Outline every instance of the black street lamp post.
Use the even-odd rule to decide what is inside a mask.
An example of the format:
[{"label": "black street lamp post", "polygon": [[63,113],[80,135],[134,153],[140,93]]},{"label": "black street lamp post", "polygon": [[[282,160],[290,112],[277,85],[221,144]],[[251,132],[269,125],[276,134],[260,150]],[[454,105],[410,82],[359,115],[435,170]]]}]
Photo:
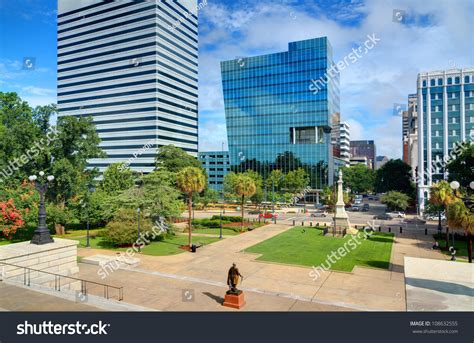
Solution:
[{"label": "black street lamp post", "polygon": [[[39,191],[40,199],[38,221],[38,226],[34,233],[31,244],[42,245],[54,242],[47,227],[46,220],[45,195],[48,188],[48,184],[54,180],[54,176],[51,175],[46,177],[46,181],[40,181],[36,175],[29,176],[29,181],[34,182],[35,188]],[[42,170],[39,174],[40,178],[44,177],[45,174]]]},{"label": "black street lamp post", "polygon": [[86,248],[90,248],[90,219],[89,212],[90,200],[91,192],[92,194],[95,190],[96,189],[92,186],[89,186],[89,193],[87,197],[86,210],[86,214],[87,220],[86,225],[87,235],[86,244]]},{"label": "black street lamp post", "polygon": [[137,239],[138,245],[138,251],[141,252],[141,244],[140,237],[141,239],[140,226],[141,211],[140,207],[137,208],[138,230],[138,241]]}]

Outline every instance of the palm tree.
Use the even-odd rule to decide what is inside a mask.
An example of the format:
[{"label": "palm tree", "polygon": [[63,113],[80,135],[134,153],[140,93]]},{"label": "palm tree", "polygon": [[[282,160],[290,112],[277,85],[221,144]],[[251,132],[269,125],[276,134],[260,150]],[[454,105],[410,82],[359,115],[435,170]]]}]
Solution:
[{"label": "palm tree", "polygon": [[244,205],[245,197],[250,197],[256,193],[256,185],[253,179],[249,176],[240,174],[236,178],[233,187],[234,187],[234,191],[237,195],[241,197],[241,218],[242,216],[241,225],[241,231],[243,231],[244,215]]},{"label": "palm tree", "polygon": [[189,215],[188,219],[189,233],[189,246],[191,249],[192,243],[192,200],[193,192],[202,192],[205,187],[206,183],[206,178],[203,172],[200,168],[194,167],[186,167],[181,170],[177,173],[176,178],[177,184],[180,190],[187,195],[188,201],[188,209]]},{"label": "palm tree", "polygon": [[[448,182],[443,180],[435,184],[433,184],[430,190],[430,203],[437,206],[442,206],[446,210],[449,205],[454,201],[454,196],[451,188]],[[446,248],[450,247],[449,246],[449,223],[446,227]],[[439,216],[439,220],[438,227],[441,231],[441,211],[438,211]]]},{"label": "palm tree", "polygon": [[447,211],[447,215],[448,225],[452,228],[457,228],[462,229],[466,232],[468,239],[467,243],[468,245],[468,255],[469,263],[472,263],[472,236],[474,233],[474,217],[469,210],[462,201],[457,200],[449,205]]}]

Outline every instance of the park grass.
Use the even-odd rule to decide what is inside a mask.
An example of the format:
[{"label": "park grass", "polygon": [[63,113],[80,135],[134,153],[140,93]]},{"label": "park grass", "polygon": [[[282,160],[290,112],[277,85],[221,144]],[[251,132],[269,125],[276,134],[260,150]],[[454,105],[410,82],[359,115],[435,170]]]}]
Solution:
[{"label": "park grass", "polygon": [[341,271],[351,272],[356,265],[359,266],[385,269],[389,268],[393,239],[393,234],[389,233],[382,233],[374,232],[368,239],[364,239],[364,232],[358,233],[358,241],[362,243],[353,249],[347,245],[349,252],[343,257],[337,254],[337,250],[350,240],[352,236],[348,235],[343,238],[337,237],[323,236],[323,230],[304,227],[296,227],[244,250],[245,252],[263,254],[256,260],[272,262],[305,266],[309,267],[322,265],[327,266],[327,258],[334,252],[340,259],[333,257],[334,263],[330,265],[330,269]]},{"label": "park grass", "polygon": [[6,245],[13,243],[9,240],[4,239],[0,239],[0,246],[5,245]]},{"label": "park grass", "polygon": [[[152,242],[141,249],[144,255],[157,256],[166,256],[179,254],[185,252],[180,246],[187,245],[189,237],[178,235],[159,241]],[[92,249],[104,249],[125,252],[129,248],[120,248],[115,246],[102,237],[98,237],[96,238],[90,238],[90,245]],[[215,237],[193,236],[193,244],[200,245],[205,245],[210,244],[219,240],[219,238]],[[72,238],[79,241],[79,247],[83,249],[86,245],[86,237],[82,237],[78,238]]]},{"label": "park grass", "polygon": [[[462,256],[463,257],[468,257],[468,251],[467,242],[465,241],[455,239],[454,248],[455,246],[456,252],[456,256],[458,257]],[[451,256],[451,252],[447,250],[445,250],[446,245],[446,241],[445,239],[437,238],[436,234],[434,238],[435,238],[441,248],[441,250],[440,250],[443,254]],[[450,246],[452,246],[452,241],[450,238],[449,245]],[[445,238],[445,234],[441,234],[443,235],[441,236]]]},{"label": "park grass", "polygon": [[[200,234],[210,234],[219,236],[220,232],[220,229],[218,228],[193,229],[193,233]],[[223,228],[222,230],[222,234],[230,236],[237,235],[240,233],[236,231],[231,229]]]},{"label": "park grass", "polygon": [[[53,237],[68,239],[78,238],[81,237],[85,237],[87,234],[87,230],[66,230],[66,234],[64,235],[53,235]],[[90,233],[91,238],[93,236],[99,236],[105,233],[106,229],[91,229],[89,233]]]}]

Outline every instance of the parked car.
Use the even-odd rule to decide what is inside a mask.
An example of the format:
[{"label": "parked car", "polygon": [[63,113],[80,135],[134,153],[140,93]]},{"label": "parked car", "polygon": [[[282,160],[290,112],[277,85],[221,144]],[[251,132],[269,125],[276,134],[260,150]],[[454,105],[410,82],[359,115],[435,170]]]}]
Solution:
[{"label": "parked car", "polygon": [[[431,214],[424,217],[426,218],[424,219],[432,221],[437,221],[439,220],[439,216],[435,214]],[[443,214],[441,214],[441,220],[444,221],[446,220],[446,216]]]},{"label": "parked car", "polygon": [[278,213],[273,214],[269,212],[264,212],[266,213],[262,213],[258,216],[261,218],[269,219],[274,218],[278,218]]},{"label": "parked car", "polygon": [[374,216],[373,219],[380,220],[392,220],[393,218],[392,216],[386,213],[385,214],[381,214],[377,215]]},{"label": "parked car", "polygon": [[380,197],[378,196],[374,196],[373,200],[375,201],[379,201],[380,199]]},{"label": "parked car", "polygon": [[351,209],[353,211],[360,211],[361,207],[357,204],[356,204],[352,206]]},{"label": "parked car", "polygon": [[317,211],[319,212],[315,212],[311,214],[311,217],[327,217],[328,213],[325,211]]},{"label": "parked car", "polygon": [[365,212],[369,211],[370,207],[370,205],[366,203],[362,206],[362,211]]},{"label": "parked car", "polygon": [[368,200],[374,200],[374,196],[370,195],[368,196]]},{"label": "parked car", "polygon": [[404,212],[395,211],[397,212],[392,212],[386,213],[389,215],[396,218],[405,218],[406,216]]}]

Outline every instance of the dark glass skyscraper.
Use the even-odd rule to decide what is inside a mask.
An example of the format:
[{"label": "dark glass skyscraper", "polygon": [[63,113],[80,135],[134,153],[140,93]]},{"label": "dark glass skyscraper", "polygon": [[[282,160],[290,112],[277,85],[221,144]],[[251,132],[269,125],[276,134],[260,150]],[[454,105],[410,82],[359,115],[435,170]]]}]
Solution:
[{"label": "dark glass skyscraper", "polygon": [[232,169],[237,171],[251,169],[259,171],[265,178],[272,169],[279,169],[285,172],[299,168],[304,168],[310,176],[312,188],[317,189],[333,182],[333,159],[330,134],[333,118],[339,118],[339,78],[337,73],[330,73],[329,69],[334,67],[331,45],[326,37],[289,43],[289,51],[222,62],[221,67],[230,158]]}]

